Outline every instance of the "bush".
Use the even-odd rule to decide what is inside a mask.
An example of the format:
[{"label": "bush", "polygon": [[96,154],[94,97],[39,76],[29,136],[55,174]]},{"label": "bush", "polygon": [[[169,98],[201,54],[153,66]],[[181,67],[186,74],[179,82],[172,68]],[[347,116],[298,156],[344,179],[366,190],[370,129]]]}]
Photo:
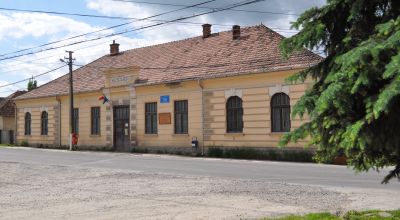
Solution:
[{"label": "bush", "polygon": [[214,147],[210,147],[212,148],[208,148],[207,156],[210,157],[220,158],[224,157],[224,153],[223,149]]},{"label": "bush", "polygon": [[19,144],[24,147],[28,147],[29,145],[28,141],[24,140]]},{"label": "bush", "polygon": [[148,153],[149,152],[147,148],[142,149],[140,148],[134,148],[130,151],[133,153]]},{"label": "bush", "polygon": [[224,149],[221,147],[212,147],[208,148],[207,155],[208,157],[221,158],[244,159],[268,160],[279,161],[305,162],[313,162],[314,153],[310,151],[306,150],[283,150],[279,149],[261,150],[256,149],[252,148],[232,148]]}]

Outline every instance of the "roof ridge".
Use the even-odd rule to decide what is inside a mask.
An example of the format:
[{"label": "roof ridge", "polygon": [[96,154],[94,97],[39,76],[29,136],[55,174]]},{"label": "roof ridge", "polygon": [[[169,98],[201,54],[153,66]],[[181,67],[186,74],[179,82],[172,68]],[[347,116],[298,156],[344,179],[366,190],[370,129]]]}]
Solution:
[{"label": "roof ridge", "polygon": [[[321,57],[306,49],[294,54],[284,61],[280,55],[278,44],[285,37],[261,23],[256,25],[241,27],[243,38],[236,40],[232,38],[232,29],[213,33],[214,36],[203,40],[202,35],[161,43],[138,47],[123,51],[119,55],[111,56],[108,53],[74,70],[74,93],[79,92],[98,91],[104,88],[104,77],[102,68],[119,68],[127,66],[148,66],[161,67],[193,65],[191,69],[183,68],[179,71],[175,68],[159,70],[150,68],[140,70],[139,77],[147,81],[137,84],[146,85],[191,79],[195,76],[199,78],[218,77],[242,74],[306,68],[319,62]],[[23,95],[14,99],[21,99],[38,98],[68,94],[68,73],[56,78]],[[215,65],[222,62],[230,65],[221,66]],[[207,62],[213,65],[206,66]]]},{"label": "roof ridge", "polygon": [[[202,38],[202,35],[197,35],[199,36],[190,37],[182,39],[170,41],[162,43],[155,44],[139,47],[126,50],[121,52],[121,53],[130,52],[136,50],[150,48],[155,47],[162,46],[170,44],[173,44],[179,42],[183,42],[196,39],[197,38]],[[262,24],[257,24],[259,25],[247,26],[241,27],[242,31],[244,29],[254,28],[260,26],[266,26]],[[211,34],[215,34],[232,32],[232,28],[231,30],[222,31],[213,33]],[[108,56],[110,55],[106,55],[104,56]]]}]

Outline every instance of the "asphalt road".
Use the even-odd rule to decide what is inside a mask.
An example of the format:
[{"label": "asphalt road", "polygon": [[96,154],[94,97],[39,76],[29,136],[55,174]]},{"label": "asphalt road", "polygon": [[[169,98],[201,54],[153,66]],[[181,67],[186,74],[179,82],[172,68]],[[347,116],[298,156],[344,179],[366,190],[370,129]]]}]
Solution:
[{"label": "asphalt road", "polygon": [[307,184],[323,186],[367,188],[375,189],[400,191],[400,182],[396,180],[392,180],[389,184],[380,184],[381,180],[387,173],[390,169],[385,169],[378,173],[374,171],[356,174],[353,170],[343,166],[302,163],[296,163],[261,161],[237,160],[202,158],[195,158],[174,156],[160,155],[99,152],[73,152],[61,150],[49,150],[19,147],[15,148],[0,147],[0,162],[8,162],[28,164],[51,165],[62,166],[115,169],[184,175],[249,179],[264,180],[270,182],[279,182],[299,184]]}]

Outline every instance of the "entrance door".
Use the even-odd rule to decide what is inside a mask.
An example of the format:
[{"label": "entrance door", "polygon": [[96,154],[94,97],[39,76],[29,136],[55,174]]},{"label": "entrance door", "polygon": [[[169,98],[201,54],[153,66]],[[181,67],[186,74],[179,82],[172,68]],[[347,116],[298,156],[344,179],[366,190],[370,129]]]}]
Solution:
[{"label": "entrance door", "polygon": [[116,106],[113,108],[114,130],[114,149],[117,151],[129,151],[130,132],[129,119],[129,106]]}]

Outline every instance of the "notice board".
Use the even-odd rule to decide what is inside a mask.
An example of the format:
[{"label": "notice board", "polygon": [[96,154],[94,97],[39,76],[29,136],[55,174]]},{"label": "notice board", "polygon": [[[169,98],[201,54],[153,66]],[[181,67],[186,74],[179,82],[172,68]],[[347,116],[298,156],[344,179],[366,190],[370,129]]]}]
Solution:
[{"label": "notice board", "polygon": [[171,124],[171,113],[159,113],[159,123],[160,125],[165,124]]}]

